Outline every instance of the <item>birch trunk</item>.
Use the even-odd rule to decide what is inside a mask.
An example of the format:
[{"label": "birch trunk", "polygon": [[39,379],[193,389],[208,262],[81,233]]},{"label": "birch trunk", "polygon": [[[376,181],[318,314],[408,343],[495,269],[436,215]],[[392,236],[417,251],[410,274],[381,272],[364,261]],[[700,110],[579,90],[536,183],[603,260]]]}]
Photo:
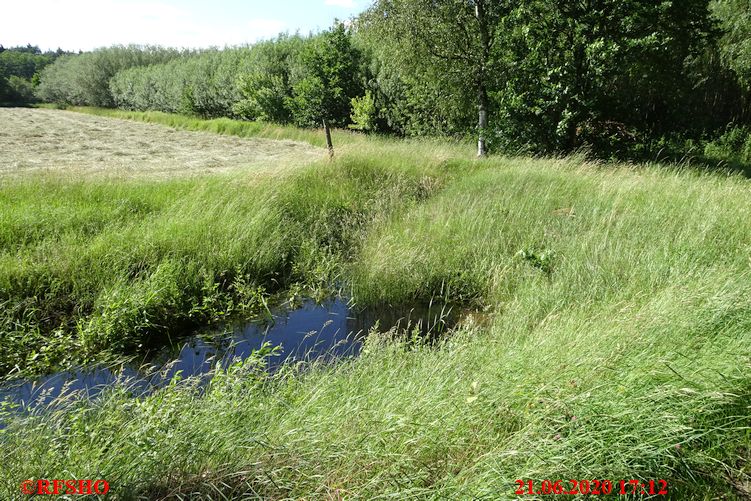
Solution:
[{"label": "birch trunk", "polygon": [[483,157],[487,155],[486,140],[485,134],[488,125],[487,92],[483,85],[479,84],[478,101],[479,114],[478,127],[479,131],[478,146],[478,157]]},{"label": "birch trunk", "polygon": [[478,108],[478,157],[483,157],[487,155],[486,138],[486,134],[488,123],[488,97],[485,79],[485,75],[486,67],[489,61],[491,44],[489,28],[485,11],[485,7],[484,0],[476,0],[475,9],[475,15],[478,23],[482,46],[482,60],[477,74]]}]

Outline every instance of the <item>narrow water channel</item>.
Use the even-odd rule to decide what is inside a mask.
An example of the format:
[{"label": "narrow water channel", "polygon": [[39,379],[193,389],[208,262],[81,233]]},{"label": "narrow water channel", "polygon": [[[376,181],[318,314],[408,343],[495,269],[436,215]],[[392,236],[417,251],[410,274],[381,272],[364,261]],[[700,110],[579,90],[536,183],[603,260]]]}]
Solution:
[{"label": "narrow water channel", "polygon": [[332,360],[358,355],[365,335],[375,326],[380,331],[387,331],[393,327],[405,329],[417,327],[423,332],[440,332],[448,327],[452,317],[450,310],[444,306],[429,305],[413,308],[380,308],[376,310],[361,310],[354,308],[343,298],[333,298],[321,304],[308,299],[295,309],[281,307],[273,310],[271,322],[238,324],[220,333],[197,334],[182,340],[178,349],[165,349],[145,365],[127,364],[116,369],[101,367],[64,371],[34,380],[22,380],[0,387],[0,401],[11,401],[26,410],[46,407],[61,396],[74,394],[93,399],[104,389],[120,382],[137,395],[167,385],[178,373],[183,378],[208,376],[217,365],[226,366],[233,361],[244,360],[266,343],[280,347],[280,351],[267,357],[268,368],[273,371],[282,364],[297,360]]}]

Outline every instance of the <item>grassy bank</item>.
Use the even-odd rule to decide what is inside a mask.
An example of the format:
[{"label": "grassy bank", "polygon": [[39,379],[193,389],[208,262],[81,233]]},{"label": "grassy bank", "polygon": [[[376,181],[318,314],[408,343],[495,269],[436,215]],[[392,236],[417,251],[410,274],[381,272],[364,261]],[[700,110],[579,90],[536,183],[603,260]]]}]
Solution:
[{"label": "grassy bank", "polygon": [[485,312],[482,323],[469,321],[435,347],[372,336],[361,358],[330,367],[287,368],[269,377],[252,361],[219,374],[204,395],[183,381],[142,400],[131,399],[126,388],[115,388],[94,406],[74,402],[42,416],[12,418],[0,437],[0,484],[10,498],[25,478],[105,478],[120,499],[186,496],[334,499],[514,498],[515,480],[572,479],[667,479],[673,499],[742,498],[751,481],[751,220],[751,193],[748,180],[656,167],[598,166],[576,158],[561,160],[491,158],[478,163],[463,146],[359,140],[332,163],[320,163],[278,180],[236,174],[208,178],[126,182],[35,179],[3,186],[1,226],[0,290],[4,291],[8,367],[33,346],[47,346],[53,364],[66,359],[53,351],[65,341],[94,357],[101,349],[126,352],[169,330],[222,317],[234,308],[248,312],[270,291],[343,282],[360,303],[409,303],[439,295]]},{"label": "grassy bank", "polygon": [[11,183],[0,191],[0,202],[9,209],[0,216],[0,283],[5,347],[0,363],[4,373],[48,370],[72,362],[128,353],[137,348],[156,346],[192,327],[259,312],[267,294],[294,287],[311,292],[339,281],[343,268],[358,247],[363,233],[378,222],[428,196],[437,186],[428,171],[444,171],[438,165],[392,170],[350,158],[315,166],[295,176],[272,179],[246,174],[167,180],[74,180],[52,176],[34,176]]},{"label": "grassy bank", "polygon": [[[322,130],[311,130],[265,122],[255,122],[235,120],[227,118],[222,118],[206,120],[184,115],[152,111],[144,112],[92,107],[67,107],[71,111],[105,117],[132,120],[169,126],[178,129],[194,131],[203,131],[248,138],[253,137],[260,137],[270,139],[285,139],[306,142],[319,147],[326,147],[325,136]],[[341,130],[332,130],[332,138],[336,146],[355,144],[364,144],[369,141],[363,134]]]}]

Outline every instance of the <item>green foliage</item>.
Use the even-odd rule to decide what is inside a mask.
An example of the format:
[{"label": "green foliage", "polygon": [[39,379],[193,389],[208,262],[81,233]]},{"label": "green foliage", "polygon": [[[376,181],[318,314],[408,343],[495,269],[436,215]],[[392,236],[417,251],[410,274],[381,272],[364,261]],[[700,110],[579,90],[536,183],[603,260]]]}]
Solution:
[{"label": "green foliage", "polygon": [[[751,84],[748,43],[749,9],[746,0],[700,0],[648,2],[614,0],[494,2],[486,0],[378,0],[346,29],[342,23],[312,36],[287,35],[246,47],[189,52],[153,48],[117,47],[61,58],[43,71],[36,92],[39,97],[50,102],[118,107],[136,111],[152,110],[211,118],[226,117],[318,128],[324,118],[333,125],[410,136],[448,135],[458,138],[477,137],[479,131],[496,151],[556,154],[582,150],[603,159],[631,159],[682,158],[680,147],[688,142],[703,144],[723,133],[728,124],[751,125]],[[23,65],[32,54],[24,50],[11,58],[31,78],[34,73]],[[9,94],[7,79],[0,78],[0,96]],[[488,125],[480,123],[481,108],[490,116]]]},{"label": "green foliage", "polygon": [[362,94],[362,81],[360,75],[360,51],[352,44],[352,35],[341,22],[331,29],[311,39],[302,50],[293,67],[291,80],[292,86],[292,96],[288,101],[294,122],[301,127],[318,127],[324,119],[333,126],[342,127],[349,123],[352,99]]},{"label": "green foliage", "polygon": [[678,129],[685,130],[693,126],[698,117],[692,116],[689,121],[680,106],[689,104],[693,85],[684,62],[703,53],[713,30],[705,2],[699,0],[674,6],[670,3],[652,3],[610,1],[598,2],[599,10],[593,9],[587,2],[575,5],[568,2],[530,2],[517,10],[512,31],[514,68],[507,87],[496,94],[495,99],[505,104],[498,125],[498,138],[507,143],[506,148],[525,147],[544,152],[568,151],[584,146],[597,148],[607,155],[619,147],[628,146],[628,141],[640,132],[654,136]]},{"label": "green foliage", "polygon": [[380,118],[379,128],[409,135],[452,134],[469,135],[475,127],[478,82],[486,82],[489,99],[491,141],[498,150],[515,152],[522,150],[548,154],[584,148],[604,158],[653,158],[661,152],[653,141],[672,134],[698,139],[731,121],[751,121],[749,87],[738,88],[733,75],[715,54],[722,52],[727,62],[732,51],[737,66],[745,39],[747,2],[713,2],[713,12],[726,19],[718,27],[705,0],[685,2],[634,2],[589,0],[584,2],[531,1],[512,4],[494,3],[486,18],[492,40],[488,52],[482,53],[481,30],[472,13],[482,2],[455,1],[385,0],[377,2],[360,18],[358,37],[368,46],[374,78],[370,85]]},{"label": "green foliage", "polygon": [[747,165],[751,165],[751,126],[740,127],[728,127],[726,132],[716,139],[708,143],[704,149],[704,153],[707,157],[727,162],[732,166],[733,162]]},{"label": "green foliage", "polygon": [[236,74],[245,66],[247,53],[246,49],[230,49],[223,51],[211,50],[199,53],[189,54],[166,63],[135,67],[117,73],[111,81],[109,88],[118,107],[131,110],[153,110],[191,114],[206,118],[225,116],[232,116],[232,109],[239,98]]},{"label": "green foliage", "polygon": [[539,269],[548,276],[553,272],[553,262],[555,254],[551,252],[536,252],[532,250],[520,250],[517,254],[520,258],[535,268]]},{"label": "green foliage", "polygon": [[361,94],[360,57],[358,50],[352,45],[351,36],[342,25],[331,30],[309,38],[297,36],[284,36],[249,47],[211,51],[186,55],[164,64],[137,67],[118,72],[111,81],[110,88],[117,107],[132,110],[152,110],[190,114],[205,118],[230,117],[284,123],[293,121],[299,125],[318,127],[324,115],[328,115],[333,124],[343,126],[349,121],[351,99]]},{"label": "green foliage", "polygon": [[313,127],[320,126],[320,124],[326,114],[326,98],[327,88],[324,82],[316,75],[309,75],[297,81],[294,86],[294,96],[288,100],[296,125],[302,127]]},{"label": "green foliage", "polygon": [[[362,37],[379,60],[376,75],[378,86],[377,102],[388,103],[384,115],[387,122],[399,124],[398,129],[411,135],[450,134],[462,134],[476,126],[478,93],[502,86],[505,79],[505,69],[502,59],[505,46],[499,35],[502,31],[502,22],[511,5],[504,1],[489,2],[482,0],[474,2],[452,0],[439,2],[430,2],[422,0],[384,0],[376,2],[362,17]],[[482,23],[476,16],[476,8],[481,4],[485,13]],[[484,45],[484,36],[488,38],[488,45]],[[405,109],[407,120],[402,119]]]},{"label": "green foliage", "polygon": [[40,72],[64,52],[60,51],[42,53],[38,47],[29,45],[25,47],[13,47],[0,51],[0,104],[28,104],[34,102],[33,88],[38,84]]},{"label": "green foliage", "polygon": [[233,111],[235,115],[249,120],[270,121],[278,123],[288,123],[290,119],[290,114],[287,108],[285,99],[289,93],[283,77],[259,72],[241,76],[240,86],[244,98],[233,105]]},{"label": "green foliage", "polygon": [[728,64],[747,85],[751,84],[751,4],[744,0],[712,0],[711,6],[713,13],[719,20],[723,29],[723,38],[721,46],[722,54]]},{"label": "green foliage", "polygon": [[291,69],[303,46],[308,42],[300,36],[281,36],[275,40],[256,44],[248,54],[251,59],[246,72],[240,72],[238,76],[241,98],[234,106],[233,111],[236,115],[245,119],[287,123],[291,121],[291,112],[288,105],[288,101],[292,94],[290,78]]},{"label": "green foliage", "polygon": [[110,81],[117,72],[128,68],[165,62],[182,55],[181,51],[156,47],[131,45],[131,46],[115,46],[77,55],[67,55],[59,58],[51,65],[45,68],[40,77],[40,83],[36,91],[39,98],[48,102],[77,105],[105,106],[114,106],[115,102],[110,89]]},{"label": "green foliage", "polygon": [[34,101],[34,91],[33,84],[29,81],[19,76],[11,75],[7,82],[7,100],[16,103],[30,103]]},{"label": "green foliage", "polygon": [[38,72],[51,63],[54,59],[52,55],[47,54],[22,52],[12,49],[8,49],[0,53],[0,73],[8,77],[14,75],[29,80]]},{"label": "green foliage", "polygon": [[377,115],[377,111],[371,90],[366,90],[365,95],[351,99],[352,113],[350,117],[352,122],[351,128],[363,131],[372,131],[376,129]]}]

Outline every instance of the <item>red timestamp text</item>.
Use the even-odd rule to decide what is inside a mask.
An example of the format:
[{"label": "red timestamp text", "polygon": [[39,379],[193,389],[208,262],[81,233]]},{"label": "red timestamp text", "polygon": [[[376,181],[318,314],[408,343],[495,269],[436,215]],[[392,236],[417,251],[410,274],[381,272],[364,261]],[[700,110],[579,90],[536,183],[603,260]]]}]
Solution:
[{"label": "red timestamp text", "polygon": [[616,494],[625,495],[630,494],[655,495],[668,495],[668,482],[664,480],[638,480],[634,479],[626,480],[595,480],[543,480],[539,483],[533,480],[516,480],[517,488],[514,494],[521,495],[607,495]]}]

